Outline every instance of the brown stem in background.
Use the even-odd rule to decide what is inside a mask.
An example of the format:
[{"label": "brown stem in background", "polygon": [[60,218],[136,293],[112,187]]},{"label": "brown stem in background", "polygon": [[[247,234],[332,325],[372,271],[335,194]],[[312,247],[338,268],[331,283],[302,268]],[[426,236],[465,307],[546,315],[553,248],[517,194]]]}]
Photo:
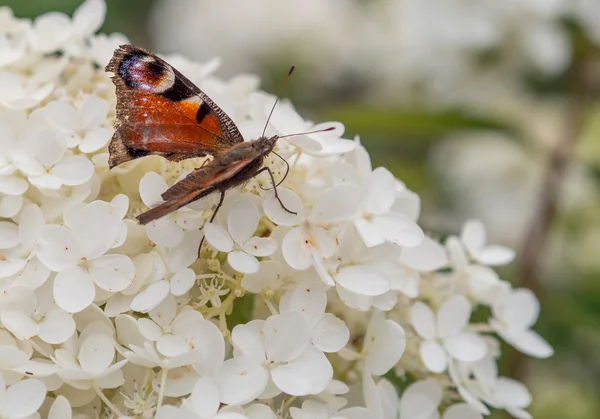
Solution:
[{"label": "brown stem in background", "polygon": [[[562,185],[574,152],[575,147],[580,137],[587,111],[591,100],[592,92],[596,82],[595,71],[595,63],[590,54],[582,54],[575,58],[571,66],[563,134],[550,152],[536,210],[520,249],[520,255],[517,261],[517,269],[516,286],[530,288],[539,298],[543,291],[540,279],[540,267],[553,220],[556,214]],[[509,375],[517,379],[522,379],[526,374],[526,357],[518,351],[513,350],[509,356]]]}]

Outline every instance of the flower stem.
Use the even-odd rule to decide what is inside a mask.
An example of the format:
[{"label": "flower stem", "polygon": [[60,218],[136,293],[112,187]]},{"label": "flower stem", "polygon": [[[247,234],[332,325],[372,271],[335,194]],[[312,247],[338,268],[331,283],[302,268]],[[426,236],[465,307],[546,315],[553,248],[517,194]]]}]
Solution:
[{"label": "flower stem", "polygon": [[163,368],[162,370],[162,374],[160,387],[159,396],[157,404],[157,408],[156,410],[158,413],[158,411],[162,406],[162,402],[163,402],[166,384],[167,374],[168,374],[168,370],[167,368]]},{"label": "flower stem", "polygon": [[123,415],[119,409],[110,401],[98,387],[94,385],[93,387],[96,392],[105,405],[115,414],[119,417],[123,416]]},{"label": "flower stem", "polygon": [[272,315],[277,315],[278,313],[277,309],[274,306],[270,300],[263,295],[261,293],[261,296],[265,304],[269,309]]}]

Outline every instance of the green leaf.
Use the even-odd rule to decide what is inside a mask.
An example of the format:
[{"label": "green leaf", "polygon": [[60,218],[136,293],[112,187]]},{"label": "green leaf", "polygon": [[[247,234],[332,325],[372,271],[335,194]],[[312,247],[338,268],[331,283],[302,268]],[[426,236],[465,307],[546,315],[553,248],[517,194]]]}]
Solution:
[{"label": "green leaf", "polygon": [[252,316],[254,304],[255,295],[248,293],[243,296],[234,300],[233,309],[230,315],[227,316],[227,323],[229,330],[239,324],[244,324],[252,320]]}]

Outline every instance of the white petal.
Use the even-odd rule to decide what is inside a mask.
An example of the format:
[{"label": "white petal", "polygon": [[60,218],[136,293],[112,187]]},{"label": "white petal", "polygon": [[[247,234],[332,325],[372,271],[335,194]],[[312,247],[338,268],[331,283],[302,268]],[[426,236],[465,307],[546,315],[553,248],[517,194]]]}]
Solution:
[{"label": "white petal", "polygon": [[436,335],[436,330],[435,315],[429,306],[421,302],[416,302],[411,309],[411,322],[417,333],[424,339],[433,339]]},{"label": "white petal", "polygon": [[343,287],[353,292],[361,295],[372,296],[381,295],[389,291],[391,285],[389,279],[384,276],[378,274],[378,272],[369,267],[358,265],[349,266],[343,267],[335,277],[335,281],[337,282]]},{"label": "white petal", "polygon": [[6,311],[1,314],[1,319],[3,326],[16,336],[19,340],[28,340],[39,333],[39,329],[38,324],[30,317],[24,313],[19,311]]},{"label": "white petal", "polygon": [[383,375],[389,371],[400,359],[406,347],[406,343],[405,332],[399,324],[390,319],[386,319],[378,324],[374,331],[369,330],[365,339],[363,352],[366,353],[365,360],[365,367],[372,373],[376,375]]},{"label": "white petal", "polygon": [[216,414],[220,405],[220,401],[219,388],[212,378],[208,377],[201,377],[196,383],[192,392],[191,401],[195,412],[202,417],[210,417]]},{"label": "white petal", "polygon": [[91,277],[88,272],[80,267],[76,266],[62,271],[57,274],[54,281],[53,290],[53,294],[57,305],[68,312],[73,313],[79,312],[83,310],[93,302],[95,295],[95,288]]},{"label": "white petal", "polygon": [[313,346],[309,345],[301,356],[285,364],[274,367],[271,371],[272,378],[275,384],[284,392],[290,395],[297,396],[320,393],[325,389],[333,377],[333,369],[324,354]]},{"label": "white petal", "polygon": [[183,231],[174,220],[169,217],[164,217],[153,221],[146,225],[146,232],[150,240],[160,246],[171,248],[178,245],[183,240],[184,236]]},{"label": "white petal", "polygon": [[364,243],[367,247],[373,247],[382,244],[386,241],[385,236],[380,233],[379,229],[374,226],[371,222],[361,218],[354,220],[354,225],[357,232],[362,239]]},{"label": "white petal", "polygon": [[392,173],[384,167],[378,167],[370,174],[366,190],[365,201],[365,210],[371,214],[381,214],[387,212],[392,206],[395,199],[396,181]]},{"label": "white petal", "polygon": [[59,271],[78,263],[81,257],[80,248],[75,236],[65,226],[45,226],[40,232],[40,237],[37,244],[37,256],[44,265],[50,269],[55,271]]},{"label": "white petal", "polygon": [[288,300],[281,299],[280,308],[281,312],[292,310],[300,311],[307,320],[310,327],[313,327],[318,321],[322,319],[326,309],[327,301],[326,289],[325,285],[311,279],[300,282],[290,295]]},{"label": "white petal", "polygon": [[507,324],[510,329],[527,329],[533,326],[537,320],[540,310],[540,305],[538,300],[534,293],[528,289],[521,288],[513,291],[507,298],[501,319]]},{"label": "white petal", "polygon": [[112,134],[112,130],[105,128],[98,128],[88,132],[83,138],[79,145],[79,150],[84,153],[91,153],[97,151],[102,148],[108,143],[111,138]]},{"label": "white petal", "polygon": [[245,275],[242,279],[242,287],[248,291],[258,294],[265,288],[270,287],[274,289],[279,287],[282,281],[283,274],[282,271],[283,269],[282,264],[274,260],[267,260],[259,262],[259,271],[255,274]]},{"label": "white petal", "polygon": [[184,337],[176,335],[171,334],[167,334],[158,340],[156,346],[157,350],[163,355],[167,357],[175,357],[180,355],[190,350],[190,348]]},{"label": "white petal", "polygon": [[52,404],[48,414],[48,419],[72,419],[72,410],[68,400],[63,395],[59,395]]},{"label": "white petal", "polygon": [[258,257],[264,257],[272,255],[277,249],[277,242],[274,238],[268,237],[253,237],[246,241],[242,247],[245,252],[251,255]]},{"label": "white petal", "polygon": [[179,271],[172,276],[170,280],[170,289],[172,294],[176,296],[182,296],[192,288],[195,283],[195,273],[191,268],[186,268],[180,271]]},{"label": "white petal", "polygon": [[159,340],[162,336],[163,332],[162,328],[153,321],[149,319],[145,318],[141,318],[137,320],[137,326],[140,332],[144,338],[151,341],[155,341]]},{"label": "white petal", "polygon": [[[223,335],[217,326],[209,320],[196,320],[193,325],[187,330],[187,340],[190,346],[193,347],[202,354],[201,358],[194,366],[198,373],[204,375],[209,375],[213,376],[222,363],[225,358],[225,344]],[[175,319],[174,324],[178,321],[179,316]]]},{"label": "white petal", "polygon": [[46,119],[51,126],[64,132],[76,132],[79,128],[79,117],[77,112],[73,106],[64,101],[52,101],[45,106],[44,111]]},{"label": "white petal", "polygon": [[[106,100],[91,95],[86,101],[81,108],[79,112],[81,120],[81,124],[82,128],[87,129],[98,127],[105,122],[110,106]],[[77,15],[77,11],[74,16],[74,19]]]},{"label": "white petal", "polygon": [[227,226],[233,240],[240,244],[244,243],[252,237],[258,225],[259,219],[259,214],[255,206],[247,200],[240,200],[233,205],[227,217]]},{"label": "white petal", "polygon": [[82,249],[81,251],[84,256],[90,259],[100,256],[113,246],[118,236],[121,222],[118,211],[114,206],[107,202],[98,200],[90,203],[66,217],[65,221],[71,229]]},{"label": "white petal", "polygon": [[144,204],[149,207],[152,207],[163,202],[161,195],[168,187],[164,179],[156,172],[147,172],[140,181],[139,186],[139,190],[140,196]]},{"label": "white petal", "polygon": [[7,389],[4,395],[5,401],[1,409],[2,416],[8,418],[25,418],[33,414],[39,409],[43,402],[46,395],[46,387],[41,381],[34,379],[27,379],[14,384]]},{"label": "white petal", "polygon": [[236,250],[227,255],[227,260],[232,268],[237,271],[241,273],[248,274],[252,274],[258,272],[259,268],[259,262],[255,257],[242,251]]},{"label": "white petal", "polygon": [[280,187],[276,189],[280,199],[288,210],[292,212],[296,212],[296,214],[292,214],[284,209],[275,197],[274,192],[270,191],[265,197],[263,208],[267,217],[277,225],[290,226],[298,225],[303,217],[304,210],[302,202],[296,193],[286,188]]},{"label": "white petal", "polygon": [[19,238],[25,249],[34,249],[35,241],[39,238],[41,229],[43,228],[45,224],[44,215],[41,209],[36,205],[28,205],[22,210],[19,222]]},{"label": "white petal", "polygon": [[132,282],[135,274],[135,268],[133,263],[130,258],[124,255],[111,255],[99,256],[91,262],[89,267],[89,271],[95,283],[102,289],[112,292],[118,292],[123,290],[129,286]]},{"label": "white petal", "polygon": [[231,252],[233,249],[233,241],[231,237],[227,231],[222,226],[212,223],[206,223],[203,228],[204,232],[207,242],[213,246],[216,249],[223,252]]},{"label": "white petal", "polygon": [[311,333],[312,342],[316,347],[324,352],[336,352],[342,349],[347,343],[350,337],[350,333],[344,321],[330,313],[326,313],[324,317],[318,322],[312,330]]},{"label": "white petal", "polygon": [[403,248],[400,257],[401,262],[411,268],[423,272],[431,272],[440,269],[448,264],[448,260],[444,246],[438,242],[426,236],[420,245],[413,247],[407,247]]},{"label": "white petal", "polygon": [[6,195],[0,199],[0,217],[5,218],[11,218],[17,215],[21,208],[23,204],[24,200],[21,195],[10,196],[12,195]]},{"label": "white petal", "polygon": [[482,264],[490,266],[499,266],[507,264],[513,261],[516,255],[515,251],[509,248],[503,246],[496,245],[492,246],[489,246],[484,249],[477,256],[477,260]]},{"label": "white petal", "polygon": [[296,227],[289,232],[284,238],[282,244],[282,252],[286,262],[294,269],[299,270],[307,270],[312,264],[312,258],[310,250],[309,238],[301,227]]},{"label": "white petal", "polygon": [[263,329],[265,337],[265,346],[267,355],[270,360],[276,362],[284,362],[292,360],[300,355],[310,343],[310,333],[306,319],[299,311],[289,311],[289,312],[277,315],[270,316],[265,322]]},{"label": "white petal", "polygon": [[76,9],[73,15],[73,27],[83,39],[91,35],[98,30],[104,21],[106,13],[106,2],[101,0],[87,0]]},{"label": "white petal", "polygon": [[418,381],[408,386],[402,395],[400,402],[400,418],[417,418],[428,419],[433,417],[434,412],[437,412],[438,406],[442,399],[442,390],[439,384],[432,380]]},{"label": "white petal", "polygon": [[317,223],[332,223],[344,221],[357,213],[362,199],[362,193],[361,189],[353,185],[339,185],[328,189],[323,192],[317,197],[310,215],[310,221]]},{"label": "white petal", "polygon": [[451,356],[462,361],[469,362],[474,362],[482,359],[487,354],[487,346],[484,340],[475,333],[464,332],[444,339],[444,346],[445,348]]},{"label": "white petal", "polygon": [[10,195],[16,196],[21,195],[27,190],[29,185],[26,180],[21,177],[15,176],[0,176],[0,193]]},{"label": "white petal", "polygon": [[447,357],[446,353],[440,344],[435,341],[431,340],[427,340],[422,342],[420,346],[420,352],[421,358],[428,369],[436,373],[440,373],[444,371],[447,367]]},{"label": "white petal", "polygon": [[[185,418],[189,418],[186,416],[181,414],[181,410],[173,405],[164,405],[155,413],[154,419],[170,419],[182,417]],[[130,419],[130,416],[122,416],[118,419]]]},{"label": "white petal", "polygon": [[80,155],[66,157],[51,169],[50,173],[60,179],[63,184],[70,186],[80,185],[90,180],[94,172],[94,166],[92,162],[85,157]]},{"label": "white petal", "polygon": [[471,313],[471,305],[467,299],[467,298],[461,295],[455,295],[443,303],[437,314],[437,327],[438,335],[442,338],[455,335],[462,331],[468,324]]},{"label": "white petal", "polygon": [[19,243],[19,237],[18,226],[15,224],[10,222],[0,221],[0,249],[8,249],[17,246]]},{"label": "white petal", "polygon": [[403,246],[417,246],[422,243],[424,236],[422,229],[412,220],[403,214],[390,212],[373,217],[372,222],[373,226],[385,237],[387,241]]},{"label": "white petal", "polygon": [[216,374],[215,379],[221,395],[221,402],[227,404],[234,404],[236,405],[248,403],[262,393],[267,383],[268,378],[268,374],[266,370],[253,360],[249,358],[241,357],[230,359],[224,362]]},{"label": "white petal", "polygon": [[98,334],[94,335],[91,335],[84,340],[80,347],[78,357],[80,365],[84,371],[97,375],[108,369],[112,362],[115,354],[115,349],[111,338],[105,335]]},{"label": "white petal", "polygon": [[57,308],[47,313],[43,321],[39,323],[39,332],[38,336],[47,343],[52,344],[59,344],[65,342],[72,336],[75,331],[75,323],[71,315],[65,311]]},{"label": "white petal", "polygon": [[160,280],[151,284],[144,290],[137,295],[136,296],[131,303],[131,309],[140,312],[147,312],[153,309],[160,304],[169,293],[170,285],[168,281],[164,280]]},{"label": "white petal", "polygon": [[191,265],[198,257],[198,251],[201,240],[203,236],[201,231],[195,229],[193,230],[188,230],[184,231],[183,239],[176,246],[169,248],[167,255],[166,262],[167,268],[172,272],[178,272]]},{"label": "white petal", "polygon": [[449,407],[445,412],[442,419],[483,419],[482,414],[469,405],[465,403],[461,403],[459,404],[455,404]]},{"label": "white petal", "polygon": [[258,329],[252,326],[258,321],[254,321],[248,324],[241,324],[234,327],[232,331],[232,340],[236,357],[242,356],[254,359],[259,364],[265,361],[265,357],[264,338],[262,332],[262,326],[264,325],[264,321],[260,321],[260,330],[256,330]]},{"label": "white petal", "polygon": [[464,224],[462,229],[461,238],[464,244],[467,248],[471,255],[476,255],[480,250],[484,248],[486,241],[486,232],[482,222],[475,220],[469,220]]},{"label": "white petal", "polygon": [[532,398],[530,393],[524,384],[515,380],[505,377],[499,377],[496,383],[495,396],[502,405],[523,408],[527,407],[531,404]]},{"label": "white petal", "polygon": [[534,357],[543,359],[552,356],[554,352],[553,348],[538,334],[532,330],[525,330],[521,331],[517,331],[513,333],[500,333],[501,337],[507,342],[523,353]]}]

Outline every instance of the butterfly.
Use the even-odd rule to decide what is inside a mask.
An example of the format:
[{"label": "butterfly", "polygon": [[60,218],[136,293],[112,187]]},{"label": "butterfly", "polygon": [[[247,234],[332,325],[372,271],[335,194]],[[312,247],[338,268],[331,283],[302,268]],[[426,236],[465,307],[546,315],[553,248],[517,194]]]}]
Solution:
[{"label": "butterfly", "polygon": [[[166,190],[162,195],[164,202],[137,216],[138,223],[145,225],[197,200],[213,193],[220,193],[220,198],[210,220],[212,222],[223,203],[226,191],[242,184],[263,172],[267,172],[273,185],[275,197],[286,211],[296,214],[287,209],[277,194],[277,186],[271,169],[263,164],[265,157],[271,153],[281,136],[262,137],[251,141],[245,141],[235,124],[228,115],[201,90],[176,69],[159,57],[141,48],[131,45],[121,45],[115,52],[105,70],[113,73],[111,78],[116,87],[117,98],[115,131],[109,146],[109,167],[113,168],[123,163],[149,155],[158,155],[175,162],[190,158],[210,155],[214,158],[193,171]],[[333,130],[329,128],[321,131]]]}]

